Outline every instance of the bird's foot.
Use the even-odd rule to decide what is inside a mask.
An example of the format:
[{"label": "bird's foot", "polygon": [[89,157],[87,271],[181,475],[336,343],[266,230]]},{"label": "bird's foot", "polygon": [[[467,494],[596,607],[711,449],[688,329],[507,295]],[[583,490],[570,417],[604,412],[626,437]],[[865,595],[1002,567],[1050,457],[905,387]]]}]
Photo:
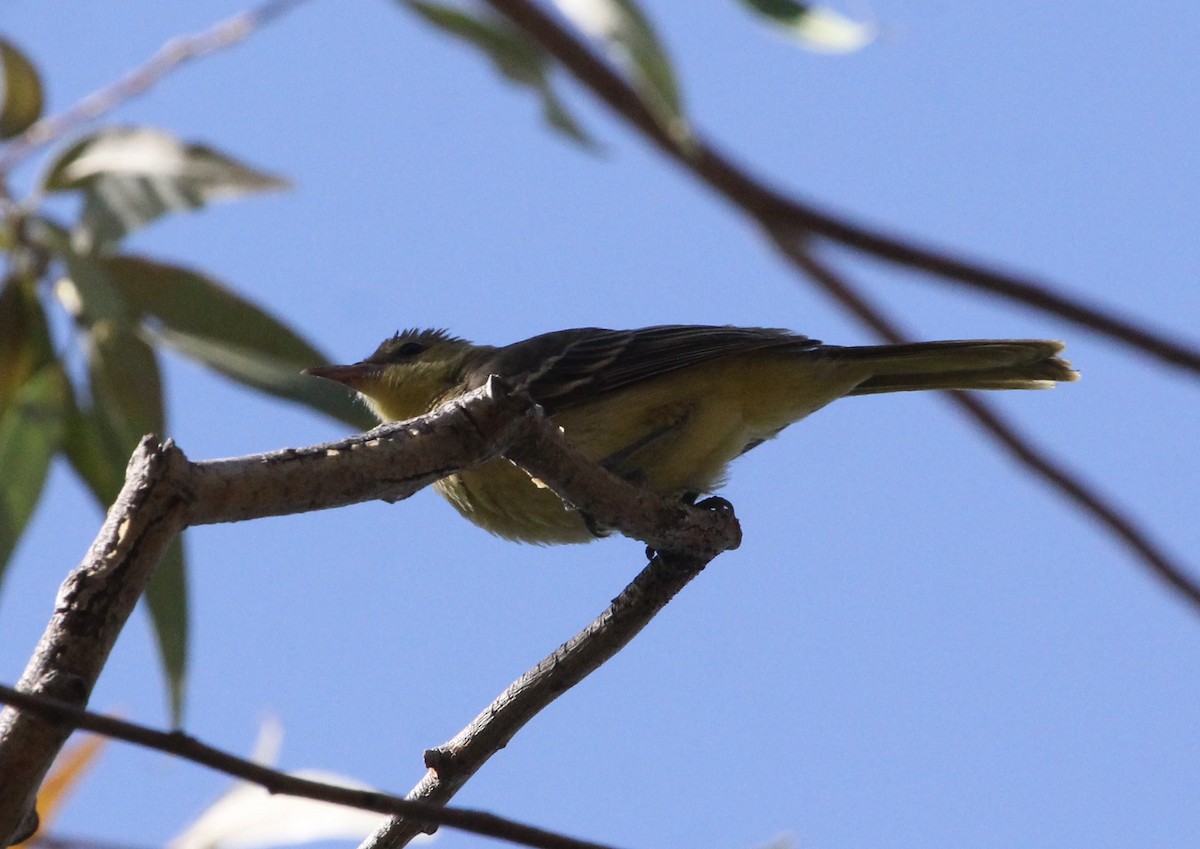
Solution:
[{"label": "bird's foot", "polygon": [[724,514],[731,517],[735,514],[733,504],[726,498],[719,496],[711,496],[698,502],[693,502],[693,506],[701,509],[705,509]]},{"label": "bird's foot", "polygon": [[[686,504],[697,508],[719,512],[730,518],[735,518],[735,512],[732,503],[726,498],[719,496],[711,496],[698,501],[699,494],[690,492],[684,494],[681,499]],[[645,551],[645,556],[649,562],[653,562],[655,558],[664,555],[669,556],[671,552],[662,552],[647,544]]]}]

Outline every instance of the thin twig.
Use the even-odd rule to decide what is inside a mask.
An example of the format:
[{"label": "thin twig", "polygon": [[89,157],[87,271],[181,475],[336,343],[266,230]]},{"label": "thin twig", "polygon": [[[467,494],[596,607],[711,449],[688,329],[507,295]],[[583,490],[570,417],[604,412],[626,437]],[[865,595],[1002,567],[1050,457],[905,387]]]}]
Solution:
[{"label": "thin twig", "polygon": [[91,712],[62,701],[20,691],[0,684],[0,701],[74,729],[83,729],[181,758],[262,787],[272,794],[283,794],[327,802],[378,813],[418,818],[427,825],[436,824],[539,849],[613,849],[605,845],[576,839],[480,811],[448,808],[439,805],[409,800],[382,792],[356,789],[303,778],[276,770],[217,749],[181,732],[164,732],[124,720]]},{"label": "thin twig", "polygon": [[174,38],[165,43],[149,60],[116,81],[83,98],[63,112],[38,120],[0,150],[0,182],[12,168],[42,146],[57,140],[98,118],[122,104],[144,93],[168,74],[189,61],[201,58],[239,43],[269,23],[307,0],[269,0],[255,9],[241,12],[199,33]]},{"label": "thin twig", "polygon": [[[1161,547],[1152,541],[1148,532],[1107,498],[1086,485],[1080,478],[1029,441],[990,404],[970,393],[943,393],[988,433],[1013,457],[1055,488],[1083,511],[1096,519],[1127,546],[1152,573],[1200,610],[1200,586],[1181,565],[1174,563]],[[817,258],[811,248],[785,236],[774,240],[782,253],[844,307],[886,340],[896,343],[910,341],[896,323],[886,317],[828,265]]]},{"label": "thin twig", "polygon": [[[378,498],[398,499],[452,472],[478,465],[511,450],[563,497],[601,523],[677,553],[638,579],[606,616],[613,621],[583,643],[556,654],[534,680],[524,681],[499,720],[489,723],[440,760],[437,771],[444,787],[446,775],[468,775],[530,719],[522,707],[546,703],[581,678],[630,638],[679,589],[672,581],[695,573],[720,552],[737,546],[742,534],[731,511],[684,505],[642,493],[574,450],[525,394],[510,393],[498,378],[428,415],[324,445],[210,463],[191,463],[172,443],[145,436],[130,462],[124,487],[85,559],[67,578],[58,596],[55,612],[19,683],[18,690],[83,708],[118,636],[167,546],[186,525],[307,511]],[[0,711],[0,845],[34,829],[33,796],[71,728],[10,707]],[[524,455],[544,450],[545,459]]]},{"label": "thin twig", "polygon": [[[517,732],[548,705],[620,651],[688,583],[706,566],[708,559],[673,555],[657,556],[592,623],[511,684],[463,730],[450,741],[426,753],[427,774],[410,793],[407,798],[439,803],[447,802],[486,761],[509,742]],[[386,824],[362,845],[362,849],[398,849],[423,832],[420,823],[402,817]]]},{"label": "thin twig", "polygon": [[867,227],[781,193],[749,173],[695,133],[684,140],[665,131],[634,89],[585,43],[530,0],[487,0],[488,4],[514,22],[559,61],[578,81],[662,150],[718,192],[774,231],[790,227],[795,235],[816,234],[884,260],[922,271],[948,282],[959,283],[1031,306],[1102,334],[1166,362],[1200,374],[1200,348],[1174,339],[1125,317],[1052,290],[1046,284],[990,268]]}]

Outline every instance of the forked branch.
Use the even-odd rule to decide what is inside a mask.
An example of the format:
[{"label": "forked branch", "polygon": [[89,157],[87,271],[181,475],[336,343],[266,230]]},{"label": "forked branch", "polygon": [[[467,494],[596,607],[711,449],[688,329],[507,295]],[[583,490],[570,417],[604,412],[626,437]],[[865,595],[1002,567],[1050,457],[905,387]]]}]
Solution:
[{"label": "forked branch", "polygon": [[[602,523],[664,551],[593,625],[561,648],[502,698],[513,704],[488,722],[475,724],[469,738],[446,747],[435,771],[445,799],[531,716],[621,648],[708,560],[740,543],[740,529],[729,511],[701,509],[653,497],[617,478],[574,450],[526,396],[513,395],[495,378],[485,386],[425,416],[324,445],[206,463],[191,463],[173,443],[146,437],[132,459],[125,486],[83,563],[70,574],[59,595],[56,611],[16,689],[43,696],[68,707],[84,708],[117,637],[168,544],[187,526],[322,509],[370,499],[400,500],[447,474],[505,455],[524,465],[565,499]],[[9,707],[0,716],[0,836],[11,837],[29,828],[34,793],[72,728],[33,712]]]}]

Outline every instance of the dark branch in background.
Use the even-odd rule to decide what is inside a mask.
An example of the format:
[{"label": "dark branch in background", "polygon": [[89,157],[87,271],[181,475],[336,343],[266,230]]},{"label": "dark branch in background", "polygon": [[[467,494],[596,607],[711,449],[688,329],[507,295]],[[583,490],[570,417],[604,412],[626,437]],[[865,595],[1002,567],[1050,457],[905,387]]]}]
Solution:
[{"label": "dark branch in background", "polygon": [[[1174,563],[1137,523],[1076,476],[1024,438],[988,403],[970,393],[954,392],[945,394],[1017,460],[1049,483],[1086,513],[1091,514],[1119,538],[1151,569],[1152,573],[1200,610],[1200,586],[1186,574],[1182,567]],[[784,254],[849,311],[887,340],[898,343],[909,340],[895,324],[876,310],[827,265],[813,255],[811,248],[785,238],[775,241]]]},{"label": "dark branch in background", "polygon": [[[526,396],[509,394],[500,380],[490,383],[425,416],[324,445],[209,463],[191,463],[176,446],[146,436],[131,460],[125,485],[84,561],[66,579],[51,620],[16,689],[83,709],[119,634],[168,544],[187,526],[327,508],[370,499],[398,500],[446,475],[510,453],[569,502],[594,516],[598,522],[672,554],[657,558],[599,619],[496,701],[505,705],[440,751],[431,785],[442,795],[450,794],[539,709],[615,653],[693,576],[716,555],[740,544],[740,528],[730,512],[689,506],[643,493],[579,454]],[[71,727],[8,707],[0,715],[0,844],[34,827],[33,796]]]},{"label": "dark branch in background", "polygon": [[[1116,316],[1056,293],[1043,286],[865,229],[785,196],[745,172],[695,135],[681,142],[665,131],[632,87],[580,39],[530,0],[485,0],[547,50],[589,90],[669,156],[762,224],[785,257],[884,338],[898,340],[903,337],[864,296],[812,258],[810,243],[819,236],[880,258],[1007,297],[1103,334],[1174,365],[1200,373],[1200,351]],[[1117,508],[1024,439],[983,402],[955,392],[956,402],[1006,451],[1120,538],[1154,573],[1199,608],[1200,587]]]},{"label": "dark branch in background", "polygon": [[160,849],[155,847],[121,843],[94,839],[93,838],[59,834],[47,835],[38,834],[28,841],[27,846],[31,849],[82,849]]},{"label": "dark branch in background", "polygon": [[69,703],[19,691],[0,684],[0,703],[6,703],[60,725],[66,732],[79,728],[169,754],[258,785],[273,794],[284,794],[342,805],[376,813],[419,817],[426,825],[437,824],[538,849],[613,849],[605,845],[575,839],[479,811],[445,808],[440,805],[408,800],[381,792],[349,788],[290,775],[217,749],[181,732],[164,732],[115,718],[89,712]]},{"label": "dark branch in background", "polygon": [[772,231],[792,230],[794,235],[818,235],[878,258],[1020,302],[1103,334],[1164,361],[1200,374],[1200,349],[1148,329],[1131,320],[1058,293],[1031,280],[1004,273],[870,229],[780,193],[754,177],[695,134],[683,142],[665,131],[634,89],[604,61],[596,56],[588,45],[530,0],[485,0],[523,30],[551,54],[591,92],[640,131],[661,150]]}]

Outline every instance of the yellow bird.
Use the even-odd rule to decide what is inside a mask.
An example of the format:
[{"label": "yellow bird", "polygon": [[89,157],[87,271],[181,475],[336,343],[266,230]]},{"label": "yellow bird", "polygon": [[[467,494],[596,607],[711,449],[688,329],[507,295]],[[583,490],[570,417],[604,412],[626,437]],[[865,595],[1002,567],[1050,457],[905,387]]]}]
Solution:
[{"label": "yellow bird", "polygon": [[[382,422],[400,421],[424,414],[481,385],[494,373],[529,393],[578,449],[616,474],[659,495],[692,500],[721,486],[731,461],[811,413],[843,396],[915,390],[1040,389],[1079,378],[1068,362],[1056,356],[1064,344],[1046,340],[967,340],[856,347],[833,346],[780,329],[670,325],[623,331],[587,327],[548,333],[503,347],[475,345],[441,330],[409,330],[396,334],[360,363],[309,368],[307,374],[340,382],[356,391]],[[486,530],[509,539],[542,544],[586,542],[605,532],[507,460],[498,459],[442,479],[435,486],[465,517]]]}]

